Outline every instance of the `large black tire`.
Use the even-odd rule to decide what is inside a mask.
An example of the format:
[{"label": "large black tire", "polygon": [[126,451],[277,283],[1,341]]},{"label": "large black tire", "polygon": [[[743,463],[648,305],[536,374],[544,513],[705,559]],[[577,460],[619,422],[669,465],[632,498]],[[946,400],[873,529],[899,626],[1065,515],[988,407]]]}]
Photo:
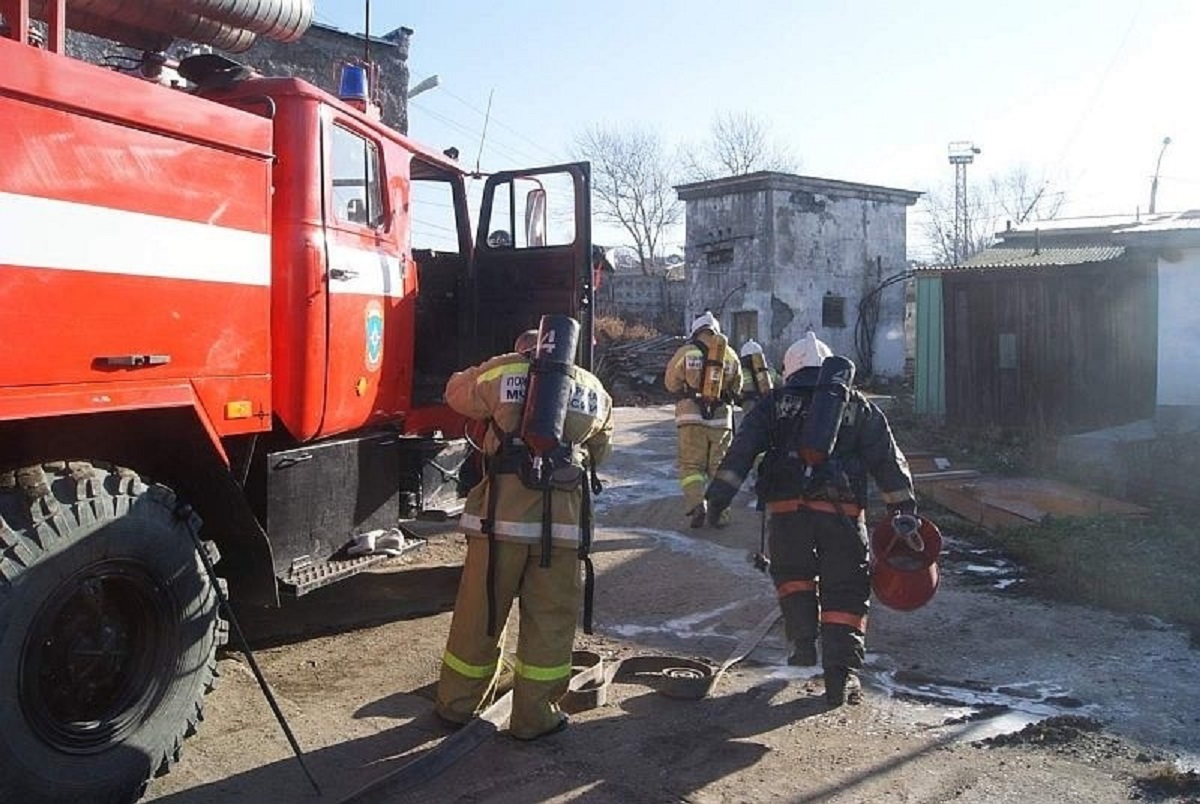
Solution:
[{"label": "large black tire", "polygon": [[[0,475],[0,802],[131,802],[142,796],[151,777],[165,772],[178,759],[183,739],[193,734],[202,716],[202,698],[215,685],[217,647],[227,639],[227,625],[220,617],[218,601],[189,533],[200,524],[195,514],[177,515],[177,497],[164,486],[146,483],[132,470],[81,462],[42,465]],[[215,549],[206,543],[210,558],[217,559]]]}]

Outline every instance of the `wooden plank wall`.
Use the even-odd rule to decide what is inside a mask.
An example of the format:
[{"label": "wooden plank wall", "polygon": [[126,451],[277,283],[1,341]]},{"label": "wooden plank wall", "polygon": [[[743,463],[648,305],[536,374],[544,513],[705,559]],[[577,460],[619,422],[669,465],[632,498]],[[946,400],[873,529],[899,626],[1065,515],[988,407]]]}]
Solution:
[{"label": "wooden plank wall", "polygon": [[1154,413],[1157,345],[1157,281],[1152,260],[1132,262],[1120,261],[1080,266],[945,272],[943,278],[947,421],[967,426],[997,425],[1065,433],[1095,429],[1149,417]]}]

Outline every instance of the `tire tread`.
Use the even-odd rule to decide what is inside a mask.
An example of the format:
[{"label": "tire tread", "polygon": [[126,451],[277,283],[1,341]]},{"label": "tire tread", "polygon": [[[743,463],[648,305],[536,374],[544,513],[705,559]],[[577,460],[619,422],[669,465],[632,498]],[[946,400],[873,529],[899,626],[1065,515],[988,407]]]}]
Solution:
[{"label": "tire tread", "polygon": [[[174,514],[178,499],[172,490],[160,484],[147,482],[131,468],[87,461],[55,461],[0,473],[0,631],[5,625],[4,606],[14,592],[12,588],[20,574],[36,564],[40,557],[80,528],[127,516],[145,517],[144,506],[134,506],[141,497]],[[184,739],[195,734],[204,716],[204,696],[213,691],[217,682],[216,648],[228,642],[229,624],[222,614],[213,585],[205,579],[202,605],[213,607],[213,650],[205,663],[198,687],[202,692],[172,738],[163,741],[162,755],[151,758],[149,775],[136,783],[137,787],[112,800],[127,800],[131,793],[135,800],[144,794],[151,779],[165,774],[181,757]],[[203,548],[214,565],[221,557],[214,542],[204,541]],[[185,523],[197,533],[202,522],[197,514],[190,513]],[[6,784],[0,780],[0,800],[6,800]],[[227,595],[227,583],[218,577],[222,593]]]}]

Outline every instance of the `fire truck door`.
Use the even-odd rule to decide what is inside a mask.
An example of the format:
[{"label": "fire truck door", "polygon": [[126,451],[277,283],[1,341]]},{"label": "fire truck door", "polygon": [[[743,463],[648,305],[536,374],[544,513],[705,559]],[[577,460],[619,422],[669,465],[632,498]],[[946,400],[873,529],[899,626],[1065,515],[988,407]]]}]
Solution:
[{"label": "fire truck door", "polygon": [[325,403],[321,434],[332,434],[365,424],[370,419],[394,415],[400,408],[398,377],[393,376],[401,362],[397,357],[400,332],[393,313],[404,295],[405,269],[397,243],[392,201],[384,190],[387,180],[379,143],[337,118],[325,121],[325,202],[327,285],[327,369]]},{"label": "fire truck door", "polygon": [[565,313],[580,321],[584,334],[580,342],[579,364],[590,369],[592,360],[593,302],[591,263],[590,163],[574,163],[527,170],[502,172],[491,176],[485,184],[474,256],[472,306],[477,359],[511,350],[515,337],[523,330],[536,327],[542,314]]}]

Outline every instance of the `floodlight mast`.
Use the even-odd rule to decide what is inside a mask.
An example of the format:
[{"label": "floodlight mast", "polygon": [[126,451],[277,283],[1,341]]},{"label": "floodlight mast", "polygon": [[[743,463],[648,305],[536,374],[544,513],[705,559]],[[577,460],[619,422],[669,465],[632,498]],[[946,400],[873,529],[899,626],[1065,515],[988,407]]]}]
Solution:
[{"label": "floodlight mast", "polygon": [[953,245],[953,259],[956,264],[968,257],[969,241],[969,215],[966,176],[966,166],[974,162],[974,156],[981,153],[981,149],[969,141],[952,141],[948,147],[949,162],[955,166],[955,211]]}]

